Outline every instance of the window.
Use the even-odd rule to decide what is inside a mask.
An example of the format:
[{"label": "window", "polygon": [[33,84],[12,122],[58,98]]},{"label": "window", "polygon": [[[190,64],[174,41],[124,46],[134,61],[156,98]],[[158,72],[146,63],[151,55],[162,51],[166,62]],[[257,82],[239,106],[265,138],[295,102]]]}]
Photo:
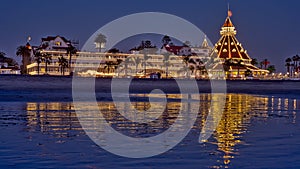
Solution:
[{"label": "window", "polygon": [[61,42],[57,42],[59,41],[55,42],[56,47],[57,46],[61,46]]}]

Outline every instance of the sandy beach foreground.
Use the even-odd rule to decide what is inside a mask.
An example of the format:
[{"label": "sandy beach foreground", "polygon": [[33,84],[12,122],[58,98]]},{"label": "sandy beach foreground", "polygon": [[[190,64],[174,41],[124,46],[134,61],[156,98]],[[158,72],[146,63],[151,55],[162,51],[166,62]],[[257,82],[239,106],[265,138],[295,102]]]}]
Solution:
[{"label": "sandy beach foreground", "polygon": [[[0,76],[0,101],[72,101],[72,77],[37,76]],[[251,80],[247,81],[226,81],[218,80],[213,82],[218,86],[218,84],[226,83],[227,89],[227,93],[238,93],[262,95],[284,95],[295,96],[300,95],[300,81],[255,81]],[[166,93],[180,93],[177,83],[174,79],[162,79],[158,80],[146,79],[133,79],[130,86],[130,93],[149,93],[155,89],[160,89]],[[112,79],[95,79],[95,90],[100,99],[104,100],[110,97],[109,95],[111,91],[111,83]],[[211,93],[211,81],[205,80],[198,80],[197,82],[200,93]],[[187,89],[192,80],[184,80],[182,79],[178,81],[185,82]],[[124,79],[120,79],[119,87],[122,87]],[[223,90],[216,89],[217,92],[223,92]]]}]

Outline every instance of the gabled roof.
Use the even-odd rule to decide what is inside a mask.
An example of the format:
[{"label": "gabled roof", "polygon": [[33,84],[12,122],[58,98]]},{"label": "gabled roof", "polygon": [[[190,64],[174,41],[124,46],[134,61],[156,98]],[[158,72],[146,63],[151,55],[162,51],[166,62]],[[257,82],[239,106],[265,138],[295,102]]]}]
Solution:
[{"label": "gabled roof", "polygon": [[209,46],[206,36],[205,37],[203,41],[201,46],[203,47],[201,48],[209,48]]},{"label": "gabled roof", "polygon": [[64,37],[62,37],[58,35],[56,36],[49,36],[45,38],[42,38],[42,42],[46,41],[50,41],[54,40],[59,37],[66,43],[70,43],[72,42],[68,40]]}]

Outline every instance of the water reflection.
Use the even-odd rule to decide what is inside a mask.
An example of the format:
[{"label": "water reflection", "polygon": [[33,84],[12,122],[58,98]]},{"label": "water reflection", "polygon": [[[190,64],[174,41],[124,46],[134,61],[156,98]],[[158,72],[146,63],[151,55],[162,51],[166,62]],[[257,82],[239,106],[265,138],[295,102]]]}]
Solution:
[{"label": "water reflection", "polygon": [[[236,146],[246,144],[248,140],[243,140],[243,134],[247,131],[247,127],[251,124],[251,120],[254,118],[261,120],[265,120],[269,118],[285,117],[290,119],[292,123],[296,123],[296,111],[300,106],[300,101],[296,99],[276,97],[270,97],[241,94],[227,94],[225,108],[220,122],[213,136],[204,144],[213,144],[217,146],[217,150],[211,150],[211,152],[217,154],[220,158],[222,162],[217,165],[211,167],[217,168],[221,166],[229,167],[234,158],[239,152]],[[98,102],[98,106],[107,121],[112,126],[118,131],[126,135],[133,137],[149,137],[160,133],[168,129],[175,121],[178,117],[178,112],[182,106],[187,106],[190,111],[199,111],[197,122],[193,125],[193,130],[201,130],[204,125],[211,106],[219,106],[210,102],[213,97],[209,94],[202,94],[198,96],[191,96],[200,100],[200,110],[195,110],[194,106],[181,104],[182,96],[173,94],[167,96],[168,101],[165,109],[162,114],[156,111],[161,106],[158,104],[153,106],[145,99],[148,95],[134,95],[135,99],[131,103],[119,102],[118,106],[124,110],[124,114],[128,110],[133,109],[144,114],[144,110],[148,110],[152,106],[152,113],[148,115],[150,119],[155,118],[157,119],[146,123],[140,123],[132,122],[128,119],[135,119],[140,117],[129,116],[133,114],[124,116],[117,111],[116,105],[112,102]],[[72,103],[52,102],[54,103],[27,103],[27,123],[32,131],[39,130],[44,133],[50,133],[57,137],[62,138],[70,137],[72,135],[83,133],[80,123],[79,123]]]}]

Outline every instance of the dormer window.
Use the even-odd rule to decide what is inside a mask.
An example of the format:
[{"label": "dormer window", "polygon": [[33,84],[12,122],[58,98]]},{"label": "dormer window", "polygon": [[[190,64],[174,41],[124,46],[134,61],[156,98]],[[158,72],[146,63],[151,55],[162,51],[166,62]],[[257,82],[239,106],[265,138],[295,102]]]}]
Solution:
[{"label": "dormer window", "polygon": [[58,41],[56,42],[55,43],[56,46],[61,46],[61,42]]}]

